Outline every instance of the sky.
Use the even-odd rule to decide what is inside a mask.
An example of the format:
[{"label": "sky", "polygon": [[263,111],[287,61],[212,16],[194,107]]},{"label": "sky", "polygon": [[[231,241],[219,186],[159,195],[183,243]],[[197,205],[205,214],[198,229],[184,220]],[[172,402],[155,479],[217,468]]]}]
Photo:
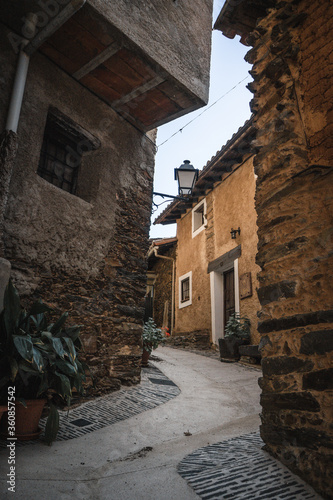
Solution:
[{"label": "sky", "polygon": [[[192,165],[201,170],[206,164],[223,146],[251,115],[249,105],[252,95],[246,86],[252,79],[248,73],[252,66],[244,61],[244,57],[250,48],[241,44],[238,36],[231,40],[223,36],[221,32],[214,30],[212,34],[212,48],[209,101],[208,105],[158,128],[156,145],[158,146],[155,163],[154,191],[174,195],[178,195],[178,185],[174,178],[174,168],[178,168],[186,158],[190,160]],[[153,225],[153,221],[167,206],[170,200],[152,214],[150,238],[159,238],[172,237],[176,235],[176,224],[168,225]],[[214,0],[213,23],[215,21],[224,3],[224,0]],[[160,203],[165,201],[160,197],[154,195],[154,203]],[[184,127],[183,131],[171,136]],[[208,108],[219,99],[221,99],[209,109]],[[195,118],[194,122],[186,125]],[[245,79],[241,84],[237,84]]]}]

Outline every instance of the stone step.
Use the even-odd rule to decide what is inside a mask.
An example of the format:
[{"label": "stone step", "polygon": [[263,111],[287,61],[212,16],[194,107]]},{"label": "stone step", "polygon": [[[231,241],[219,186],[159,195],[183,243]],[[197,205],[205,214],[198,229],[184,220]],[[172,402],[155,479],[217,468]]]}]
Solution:
[{"label": "stone step", "polygon": [[257,345],[243,345],[239,346],[239,354],[242,356],[254,357],[254,358],[258,359],[262,358],[261,357],[259,350],[259,346]]}]

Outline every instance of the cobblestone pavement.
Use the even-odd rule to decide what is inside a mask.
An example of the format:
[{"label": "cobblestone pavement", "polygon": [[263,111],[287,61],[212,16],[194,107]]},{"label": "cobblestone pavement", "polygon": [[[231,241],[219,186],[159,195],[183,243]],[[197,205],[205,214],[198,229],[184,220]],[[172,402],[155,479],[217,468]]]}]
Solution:
[{"label": "cobblestone pavement", "polygon": [[177,471],[188,483],[202,500],[241,500],[245,499],[278,500],[318,500],[323,498],[315,493],[313,489],[262,450],[263,443],[258,432],[248,434],[202,448],[192,453],[183,459],[178,466]]},{"label": "cobblestone pavement", "polygon": [[[59,441],[75,438],[121,421],[165,403],[179,394],[180,392],[177,386],[164,375],[161,371],[151,364],[150,366],[142,369],[142,380],[140,386],[127,388],[123,388],[111,394],[97,398],[93,401],[89,401],[74,409],[67,412],[64,411],[60,412],[60,427],[57,439]],[[44,430],[46,420],[40,422],[40,427]]]},{"label": "cobblestone pavement", "polygon": [[[102,428],[133,416],[162,404],[177,396],[180,392],[179,388],[170,380],[156,367],[150,363],[148,367],[142,369],[142,378],[140,386],[130,387],[125,387],[120,390],[84,403],[81,405],[68,411],[59,411],[60,419],[59,431],[57,436],[56,441],[62,441],[79,437]],[[39,426],[44,431],[46,419],[41,419]],[[17,444],[22,445],[33,444],[39,441],[28,441]],[[2,447],[6,447],[6,443],[4,440],[0,445]],[[43,439],[43,432],[40,437]]]}]

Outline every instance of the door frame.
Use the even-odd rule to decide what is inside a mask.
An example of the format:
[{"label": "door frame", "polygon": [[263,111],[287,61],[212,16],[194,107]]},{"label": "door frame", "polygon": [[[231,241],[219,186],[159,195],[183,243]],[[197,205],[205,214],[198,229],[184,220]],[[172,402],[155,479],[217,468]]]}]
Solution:
[{"label": "door frame", "polygon": [[235,300],[235,313],[240,313],[239,283],[238,258],[226,264],[215,270],[210,272],[211,307],[212,338],[213,344],[218,344],[218,338],[224,338],[224,294],[224,272],[234,269],[234,278]]}]

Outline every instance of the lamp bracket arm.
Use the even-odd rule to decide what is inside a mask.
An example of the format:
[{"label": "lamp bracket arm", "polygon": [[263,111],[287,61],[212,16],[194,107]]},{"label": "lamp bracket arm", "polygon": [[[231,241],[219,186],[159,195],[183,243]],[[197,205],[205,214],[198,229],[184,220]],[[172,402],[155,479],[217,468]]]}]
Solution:
[{"label": "lamp bracket arm", "polygon": [[188,199],[188,198],[166,194],[157,192],[153,192],[153,195],[157,196],[161,196],[163,198],[169,198],[185,201],[189,200]]}]

